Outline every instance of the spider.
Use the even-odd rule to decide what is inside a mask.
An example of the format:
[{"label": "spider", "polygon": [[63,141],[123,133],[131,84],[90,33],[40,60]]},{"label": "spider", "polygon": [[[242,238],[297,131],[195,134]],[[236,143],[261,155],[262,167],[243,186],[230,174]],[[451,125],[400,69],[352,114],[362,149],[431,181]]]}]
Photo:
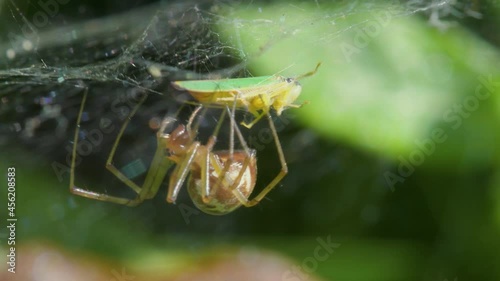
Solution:
[{"label": "spider", "polygon": [[[70,191],[74,194],[88,198],[131,206],[135,206],[155,196],[165,178],[170,167],[175,164],[177,165],[170,176],[166,201],[170,203],[174,203],[188,175],[187,186],[188,192],[195,205],[203,212],[214,215],[221,215],[229,213],[241,206],[251,207],[260,202],[277,184],[281,178],[277,177],[254,198],[250,200],[249,198],[255,186],[257,173],[256,151],[248,147],[239,129],[234,120],[235,104],[231,112],[228,106],[223,110],[216,127],[205,145],[196,140],[198,123],[193,127],[193,123],[200,111],[205,106],[200,105],[193,111],[186,125],[180,124],[171,133],[166,133],[166,129],[172,127],[178,120],[168,116],[163,119],[160,127],[156,134],[157,148],[143,184],[140,186],[129,179],[113,165],[113,159],[120,140],[129,122],[140,106],[146,100],[147,95],[143,96],[131,112],[119,131],[106,162],[106,168],[121,181],[132,189],[137,195],[132,199],[108,195],[83,189],[75,185],[75,170],[76,152],[81,119],[88,92],[88,88],[83,95],[75,131],[70,174]],[[226,113],[230,115],[230,146],[228,151],[213,151],[221,125]],[[234,150],[234,135],[235,131],[244,149]]]}]

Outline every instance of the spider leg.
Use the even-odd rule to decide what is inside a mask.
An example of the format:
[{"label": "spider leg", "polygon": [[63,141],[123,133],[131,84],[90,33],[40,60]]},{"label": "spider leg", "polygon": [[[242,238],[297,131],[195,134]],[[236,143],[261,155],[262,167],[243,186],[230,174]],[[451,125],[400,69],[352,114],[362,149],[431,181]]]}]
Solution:
[{"label": "spider leg", "polygon": [[200,148],[200,142],[193,142],[188,149],[186,153],[186,157],[178,164],[172,173],[170,177],[168,192],[167,198],[167,202],[171,203],[175,203],[176,199],[181,188],[186,178],[190,171],[191,165],[195,159]]},{"label": "spider leg", "polygon": [[138,194],[141,192],[141,187],[140,187],[128,178],[119,170],[113,165],[113,159],[122,136],[131,119],[135,114],[140,106],[146,99],[147,95],[144,95],[137,104],[127,117],[120,130],[116,138],[107,160],[106,163],[106,168],[112,173],[121,181],[131,188]]},{"label": "spider leg", "polygon": [[249,207],[253,206],[259,203],[271,190],[277,186],[277,185],[283,178],[288,172],[288,168],[287,165],[279,138],[271,116],[268,112],[267,116],[269,123],[277,149],[279,158],[281,165],[281,169],[277,176],[252,200],[249,200],[243,196],[240,192],[234,192],[238,199],[244,206]]},{"label": "spider leg", "polygon": [[[226,109],[221,116],[218,126],[219,128],[224,116],[225,112],[227,112],[230,118],[230,147],[229,151],[230,156],[228,160],[224,163],[224,167],[222,171],[217,173],[219,176],[217,181],[211,192],[215,194],[222,183],[227,185],[226,176],[228,171],[232,164],[234,160],[234,135],[235,130],[241,143],[248,155],[249,149],[238,127],[235,122],[235,117],[236,103],[242,93],[238,92],[234,99],[231,112],[228,106],[224,109]],[[242,169],[240,170],[239,174],[236,179],[233,183],[230,189],[235,189],[242,177],[245,172],[247,166],[243,165]]]},{"label": "spider leg", "polygon": [[74,184],[75,180],[74,171],[75,173],[76,150],[81,119],[88,92],[88,89],[86,89],[83,96],[77,122],[74,139],[74,145],[72,155],[72,163],[70,173],[70,191],[74,194],[82,196],[87,198],[127,205],[132,206],[138,205],[154,191],[153,197],[164,179],[165,175],[172,163],[171,161],[163,156],[160,139],[158,139],[158,146],[150,168],[142,187],[140,187],[129,179],[111,164],[117,147],[125,129],[129,122],[140,106],[145,100],[147,95],[143,96],[135,107],[131,112],[122,126],[112,148],[106,164],[106,168],[124,183],[137,193],[137,196],[133,199],[124,198],[90,191],[78,187]]}]

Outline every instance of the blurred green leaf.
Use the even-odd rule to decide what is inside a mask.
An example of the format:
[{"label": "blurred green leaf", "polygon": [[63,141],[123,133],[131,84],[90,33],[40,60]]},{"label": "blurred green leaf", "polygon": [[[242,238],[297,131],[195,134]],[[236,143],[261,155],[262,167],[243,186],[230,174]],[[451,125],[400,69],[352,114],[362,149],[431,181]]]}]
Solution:
[{"label": "blurred green leaf", "polygon": [[[341,16],[332,8],[321,4],[321,9],[311,4],[283,5],[276,4],[259,10],[244,8],[231,12],[231,17],[235,17],[234,25],[221,25],[225,39],[248,53],[249,67],[255,70],[255,75],[268,75],[274,73],[292,77],[310,70],[320,61],[324,64],[315,76],[303,80],[302,100],[310,100],[309,104],[297,111],[303,123],[328,137],[395,159],[401,157],[408,159],[414,151],[421,150],[422,143],[433,138],[436,129],[440,130],[438,136],[446,142],[433,159],[432,164],[454,163],[460,160],[473,165],[479,163],[490,163],[493,143],[497,138],[498,110],[488,104],[493,100],[498,101],[500,76],[500,56],[492,47],[479,38],[460,27],[453,28],[444,33],[429,25],[424,18],[405,17],[404,7],[392,6]],[[477,88],[484,84],[488,79],[497,84],[487,86],[488,96],[485,100],[477,99]],[[487,134],[484,139],[491,140],[487,144],[467,138],[479,134]],[[467,118],[459,111],[465,109]],[[434,140],[434,146],[441,145]]]}]

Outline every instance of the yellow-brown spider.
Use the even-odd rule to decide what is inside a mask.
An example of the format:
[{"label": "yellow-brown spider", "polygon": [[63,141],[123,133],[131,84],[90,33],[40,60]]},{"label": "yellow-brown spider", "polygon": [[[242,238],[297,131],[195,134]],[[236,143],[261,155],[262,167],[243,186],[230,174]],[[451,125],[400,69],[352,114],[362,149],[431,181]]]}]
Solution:
[{"label": "yellow-brown spider", "polygon": [[[195,205],[203,212],[214,215],[224,215],[243,205],[248,207],[253,206],[262,200],[277,184],[282,177],[281,173],[253,199],[249,199],[256,182],[257,171],[256,154],[255,150],[248,148],[240,131],[234,120],[235,105],[232,111],[227,106],[223,112],[214,131],[205,145],[196,140],[197,130],[193,128],[193,123],[203,106],[198,106],[191,115],[186,125],[179,125],[169,133],[164,132],[178,121],[171,117],[166,117],[162,120],[160,128],[157,132],[157,148],[142,186],[137,185],[113,165],[113,159],[120,140],[130,120],[147,97],[143,96],[131,112],[119,131],[106,162],[106,168],[120,180],[138,194],[132,199],[108,195],[79,188],[75,184],[76,151],[82,113],[87,97],[87,91],[85,91],[82,101],[75,131],[70,174],[70,191],[75,194],[92,199],[117,203],[131,206],[135,206],[147,199],[154,198],[169,169],[173,164],[177,165],[170,176],[168,189],[167,202],[174,203],[187,177],[187,189]],[[227,112],[230,117],[231,124],[230,131],[230,149],[226,151],[213,151],[218,132]],[[234,133],[236,133],[244,149],[234,151]]]}]

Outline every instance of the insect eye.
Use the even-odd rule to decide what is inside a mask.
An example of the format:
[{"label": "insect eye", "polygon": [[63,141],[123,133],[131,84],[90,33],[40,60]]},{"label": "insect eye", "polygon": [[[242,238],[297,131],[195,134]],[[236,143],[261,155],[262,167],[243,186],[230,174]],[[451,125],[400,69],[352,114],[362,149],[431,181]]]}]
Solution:
[{"label": "insect eye", "polygon": [[295,80],[292,78],[286,78],[286,82],[289,83],[291,83]]}]

